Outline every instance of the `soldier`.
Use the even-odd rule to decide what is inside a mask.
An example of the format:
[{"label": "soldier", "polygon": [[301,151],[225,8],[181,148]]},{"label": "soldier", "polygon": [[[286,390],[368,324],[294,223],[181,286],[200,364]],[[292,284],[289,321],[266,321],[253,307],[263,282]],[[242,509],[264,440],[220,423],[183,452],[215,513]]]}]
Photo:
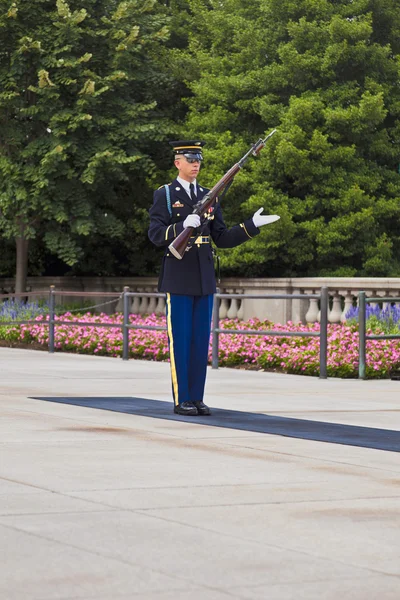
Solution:
[{"label": "soldier", "polygon": [[[253,216],[239,225],[229,228],[224,223],[220,204],[217,202],[208,214],[205,229],[199,216],[192,213],[194,205],[209,191],[196,181],[203,158],[202,149],[204,141],[171,141],[175,157],[174,164],[179,174],[171,183],[156,190],[150,212],[149,240],[158,247],[166,248],[162,262],[158,290],[166,293],[167,311],[167,326],[169,343],[174,413],[189,416],[211,414],[209,407],[203,403],[212,315],[213,294],[217,291],[211,240],[220,248],[232,248],[260,234],[259,227],[277,220],[278,216],[262,215],[263,208],[259,209]],[[187,227],[193,227],[194,244],[179,261],[168,249],[169,244]],[[201,236],[197,230],[202,225]]]}]

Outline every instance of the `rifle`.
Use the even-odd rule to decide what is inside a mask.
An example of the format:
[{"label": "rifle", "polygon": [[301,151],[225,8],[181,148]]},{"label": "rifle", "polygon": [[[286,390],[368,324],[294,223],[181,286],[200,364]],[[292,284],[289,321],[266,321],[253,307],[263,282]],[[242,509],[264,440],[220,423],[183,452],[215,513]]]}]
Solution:
[{"label": "rifle", "polygon": [[[257,156],[268,140],[277,130],[275,129],[263,139],[261,137],[240,160],[232,167],[224,175],[202,199],[194,205],[193,213],[205,218],[208,211],[214,204],[218,196],[227,186],[231,184],[235,176],[241,169],[251,154]],[[189,242],[194,229],[193,227],[187,227],[181,232],[169,246],[170,252],[178,259],[182,259],[186,251],[190,250],[191,246]]]}]

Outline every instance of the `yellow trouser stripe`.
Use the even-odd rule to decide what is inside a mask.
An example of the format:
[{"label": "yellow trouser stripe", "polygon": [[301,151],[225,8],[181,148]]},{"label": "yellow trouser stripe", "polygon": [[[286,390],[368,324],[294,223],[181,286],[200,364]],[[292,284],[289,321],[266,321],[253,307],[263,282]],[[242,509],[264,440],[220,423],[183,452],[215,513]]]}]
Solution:
[{"label": "yellow trouser stripe", "polygon": [[167,322],[167,326],[170,344],[170,361],[172,382],[174,393],[174,399],[175,405],[179,404],[178,389],[178,385],[176,369],[174,351],[173,336],[171,314],[171,300],[170,295],[171,294],[167,293],[167,316],[168,314]]}]

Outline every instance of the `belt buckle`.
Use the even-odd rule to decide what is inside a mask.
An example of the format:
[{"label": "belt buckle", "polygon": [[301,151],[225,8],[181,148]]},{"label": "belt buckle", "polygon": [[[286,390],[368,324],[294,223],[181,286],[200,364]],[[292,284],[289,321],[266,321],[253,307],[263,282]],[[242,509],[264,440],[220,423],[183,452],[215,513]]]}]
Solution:
[{"label": "belt buckle", "polygon": [[203,236],[199,235],[194,241],[194,245],[195,244],[199,246],[199,245],[209,243],[209,236]]}]

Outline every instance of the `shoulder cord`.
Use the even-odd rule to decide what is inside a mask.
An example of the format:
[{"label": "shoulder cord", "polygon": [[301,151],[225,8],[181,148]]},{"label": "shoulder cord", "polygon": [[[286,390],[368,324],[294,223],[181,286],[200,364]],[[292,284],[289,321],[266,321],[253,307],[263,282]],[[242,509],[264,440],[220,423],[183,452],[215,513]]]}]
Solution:
[{"label": "shoulder cord", "polygon": [[172,213],[171,202],[169,185],[165,184],[164,186],[166,193],[167,206],[170,217],[172,217]]}]

